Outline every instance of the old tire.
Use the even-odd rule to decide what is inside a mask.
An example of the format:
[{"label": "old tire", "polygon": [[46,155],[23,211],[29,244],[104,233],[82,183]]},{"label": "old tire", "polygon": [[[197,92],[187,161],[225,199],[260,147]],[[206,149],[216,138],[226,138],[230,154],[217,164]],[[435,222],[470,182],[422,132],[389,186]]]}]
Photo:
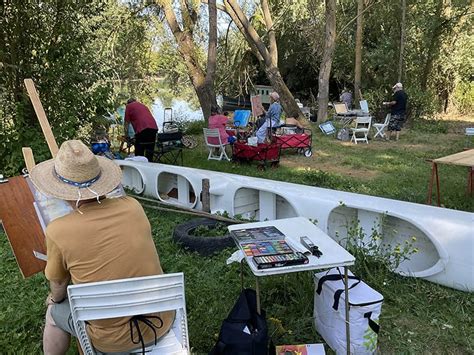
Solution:
[{"label": "old tire", "polygon": [[210,226],[214,226],[218,223],[222,223],[228,225],[233,224],[228,222],[224,222],[206,218],[199,218],[195,219],[192,219],[175,227],[173,234],[173,239],[174,241],[190,251],[194,251],[204,256],[208,256],[221,251],[226,248],[236,246],[229,233],[223,236],[205,237],[197,236],[193,235],[193,231],[200,225]]}]

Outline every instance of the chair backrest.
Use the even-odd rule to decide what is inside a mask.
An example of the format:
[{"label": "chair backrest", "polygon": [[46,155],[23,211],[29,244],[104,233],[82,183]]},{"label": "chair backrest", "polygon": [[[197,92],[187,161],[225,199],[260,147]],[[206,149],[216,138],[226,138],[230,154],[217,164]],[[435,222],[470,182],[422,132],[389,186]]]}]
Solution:
[{"label": "chair backrest", "polygon": [[367,100],[363,100],[359,101],[359,103],[360,107],[363,112],[368,113],[369,111],[368,104]]},{"label": "chair backrest", "polygon": [[[205,144],[209,146],[219,146],[223,145],[221,140],[220,135],[219,129],[215,128],[211,129],[207,128],[203,128],[203,129]],[[210,140],[208,139],[211,138]]]},{"label": "chair backrest", "polygon": [[233,122],[234,120],[234,126],[237,127],[245,127],[248,125],[249,119],[251,115],[251,111],[249,110],[236,110],[234,113]]},{"label": "chair backrest", "polygon": [[391,115],[392,114],[388,113],[385,118],[384,125],[384,126],[388,126],[391,116]]},{"label": "chair backrest", "polygon": [[356,127],[356,128],[360,129],[361,128],[365,128],[369,130],[371,126],[371,117],[369,116],[365,116],[361,117],[357,117],[355,121]]},{"label": "chair backrest", "polygon": [[181,315],[180,326],[180,341],[183,348],[189,349],[189,343],[187,331],[187,322],[185,302],[184,273],[175,273],[134,278],[74,285],[67,286],[68,296],[75,328],[83,351],[87,354],[95,354],[85,329],[85,322],[91,320],[107,319],[175,310]]},{"label": "chair backrest", "polygon": [[347,107],[345,103],[337,103],[339,104],[334,104],[334,109],[335,107],[336,114],[341,114],[346,113],[348,112]]}]

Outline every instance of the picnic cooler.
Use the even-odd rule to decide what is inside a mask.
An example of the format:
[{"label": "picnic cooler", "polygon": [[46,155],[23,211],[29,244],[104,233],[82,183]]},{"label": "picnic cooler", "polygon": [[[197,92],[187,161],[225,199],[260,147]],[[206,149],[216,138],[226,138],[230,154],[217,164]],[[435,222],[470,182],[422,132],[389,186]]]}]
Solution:
[{"label": "picnic cooler", "polygon": [[[338,354],[346,354],[345,300],[344,285],[344,268],[334,268],[314,275],[315,285],[314,312],[315,326],[317,331],[325,340],[328,345]],[[379,329],[378,322],[384,297],[358,278],[348,271],[349,300],[350,338],[351,354],[373,354],[377,347],[377,338]]]}]

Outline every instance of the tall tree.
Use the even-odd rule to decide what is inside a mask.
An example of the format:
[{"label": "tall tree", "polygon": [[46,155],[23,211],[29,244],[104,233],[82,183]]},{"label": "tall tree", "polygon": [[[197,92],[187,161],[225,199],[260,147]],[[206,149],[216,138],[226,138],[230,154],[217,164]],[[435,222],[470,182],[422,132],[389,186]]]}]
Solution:
[{"label": "tall tree", "polygon": [[280,96],[280,101],[286,114],[293,117],[304,119],[304,116],[298,106],[292,94],[283,79],[278,67],[278,53],[275,32],[275,28],[269,7],[268,0],[262,0],[260,1],[264,19],[266,31],[265,35],[268,39],[269,44],[267,46],[246,15],[237,0],[223,0],[223,7],[218,7],[227,13],[233,20],[248,43],[253,53],[262,65],[269,80],[274,90],[278,92]]},{"label": "tall tree", "polygon": [[194,33],[195,29],[198,24],[198,14],[200,1],[180,0],[180,11],[182,22],[178,22],[172,0],[157,0],[157,4],[162,7],[168,25],[176,41],[178,50],[186,65],[188,76],[195,90],[205,118],[206,119],[210,116],[211,106],[216,104],[216,95],[214,89],[214,83],[216,63],[217,27],[216,0],[208,0],[209,14],[209,44],[208,51],[207,68],[205,69],[199,59],[199,47],[194,39]]},{"label": "tall tree", "polygon": [[363,27],[363,20],[364,4],[364,0],[357,0],[357,24],[356,31],[355,54],[355,66],[354,73],[355,71],[354,84],[354,91],[356,103],[360,99],[361,87],[361,76],[362,54],[362,49]]},{"label": "tall tree", "polygon": [[329,81],[334,53],[336,40],[336,0],[325,0],[326,7],[325,14],[326,14],[325,37],[323,57],[321,61],[319,74],[318,101],[318,120],[326,121],[327,117],[327,110],[329,98]]},{"label": "tall tree", "polygon": [[403,64],[403,55],[405,43],[406,20],[406,0],[401,0],[401,9],[402,11],[400,27],[401,32],[400,37],[400,51],[399,56],[398,75],[398,82],[402,82]]}]

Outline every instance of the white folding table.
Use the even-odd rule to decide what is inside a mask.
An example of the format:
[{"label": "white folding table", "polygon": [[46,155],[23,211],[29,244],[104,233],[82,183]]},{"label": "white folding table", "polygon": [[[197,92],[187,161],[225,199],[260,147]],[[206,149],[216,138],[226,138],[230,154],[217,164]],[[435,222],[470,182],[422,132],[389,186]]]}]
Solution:
[{"label": "white folding table", "polygon": [[336,267],[344,267],[345,301],[346,334],[347,348],[347,353],[350,354],[349,304],[348,285],[348,266],[355,264],[355,258],[334,240],[306,218],[302,217],[296,217],[269,221],[232,225],[228,227],[230,232],[246,229],[270,226],[274,226],[283,233],[288,244],[296,250],[306,250],[300,243],[300,236],[307,236],[319,249],[324,254],[319,258],[312,255],[308,256],[309,262],[305,264],[271,268],[267,269],[258,269],[250,256],[243,257],[256,277],[257,308],[260,313],[260,294],[258,278],[265,276],[278,275],[303,271],[308,271]]}]

